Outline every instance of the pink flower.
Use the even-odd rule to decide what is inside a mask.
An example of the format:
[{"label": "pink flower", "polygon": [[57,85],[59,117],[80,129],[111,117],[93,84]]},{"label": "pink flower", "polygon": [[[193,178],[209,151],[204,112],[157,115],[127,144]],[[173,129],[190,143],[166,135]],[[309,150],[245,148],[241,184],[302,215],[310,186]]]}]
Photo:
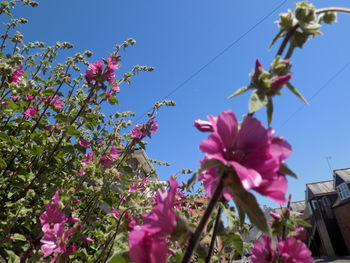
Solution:
[{"label": "pink flower", "polygon": [[9,83],[14,83],[19,84],[24,74],[24,71],[21,69],[23,68],[21,64],[20,66],[18,66],[11,76],[9,80]]},{"label": "pink flower", "polygon": [[88,83],[89,83],[94,80],[96,81],[96,79],[101,77],[102,72],[103,68],[103,64],[99,61],[98,61],[91,64],[89,64],[88,69],[86,71],[85,78]]},{"label": "pink flower", "polygon": [[42,128],[50,132],[52,129],[53,128],[49,125],[45,126]]},{"label": "pink flower", "polygon": [[169,178],[169,185],[170,187],[168,191],[158,191],[159,195],[157,197],[157,204],[153,208],[151,212],[143,216],[143,222],[144,222],[143,226],[153,233],[160,233],[164,235],[171,234],[175,230],[176,224],[176,214],[174,208],[174,204],[176,192],[178,187],[179,187],[177,181],[173,178]]},{"label": "pink flower", "polygon": [[311,253],[304,243],[300,241],[293,237],[289,237],[287,240],[279,242],[277,245],[277,248],[281,256],[284,261],[284,263],[313,263],[314,261],[312,257]]},{"label": "pink flower", "polygon": [[34,101],[35,96],[31,94],[29,94],[25,96],[26,100],[30,102]]},{"label": "pink flower", "polygon": [[30,117],[34,117],[36,115],[37,111],[36,107],[35,106],[31,106],[27,108],[23,113],[24,116],[30,118]]},{"label": "pink flower", "polygon": [[110,211],[111,215],[112,213],[116,220],[117,219],[118,219],[120,215],[119,211],[117,210],[119,209],[114,209]]},{"label": "pink flower", "polygon": [[176,229],[176,214],[174,208],[175,197],[178,186],[178,184],[174,178],[169,178],[169,185],[170,187],[168,191],[159,191],[157,197],[157,203],[153,208],[151,212],[143,216],[143,225],[135,225],[129,235],[130,258],[136,263],[148,263],[152,262],[163,263],[166,261],[168,250],[166,246],[166,238]]},{"label": "pink flower", "polygon": [[39,217],[41,225],[42,225],[42,231],[45,232],[50,229],[54,227],[54,225],[59,224],[64,224],[66,223],[68,219],[59,207],[58,202],[59,204],[59,195],[60,191],[58,189],[55,193],[54,197],[52,199],[53,203],[47,204],[45,208],[46,208],[45,212]]},{"label": "pink flower", "polygon": [[105,169],[109,168],[113,165],[113,161],[108,157],[107,156],[103,156],[99,159],[101,160],[99,161],[103,168]]},{"label": "pink flower", "polygon": [[131,133],[131,137],[135,139],[140,139],[140,140],[146,136],[141,130],[142,129],[135,127],[137,128],[132,129]]},{"label": "pink flower", "polygon": [[[253,189],[263,195],[267,196],[280,204],[285,203],[285,194],[287,186],[287,182],[284,175],[278,172],[285,159],[291,154],[291,146],[282,138],[274,137],[274,131],[271,129],[265,129],[262,123],[251,116],[247,116],[239,126],[236,118],[234,114],[230,109],[220,114],[217,118],[210,116],[209,118],[213,130],[208,139],[202,141],[199,148],[205,153],[205,160],[214,159],[221,161],[224,165],[231,166],[236,172],[243,186],[246,190]],[[217,175],[207,171],[207,181],[210,176],[214,177]],[[207,185],[206,189],[207,193],[209,189]],[[216,182],[213,178],[211,181]]]},{"label": "pink flower", "polygon": [[41,250],[44,254],[44,258],[48,257],[50,255],[53,253],[58,252],[58,253],[67,251],[67,240],[70,235],[74,232],[74,228],[71,228],[65,232],[64,229],[64,224],[55,224],[52,230],[50,231],[46,231],[43,237],[40,241],[40,242],[44,244],[41,246]]},{"label": "pink flower", "polygon": [[107,66],[112,69],[119,69],[119,66],[118,61],[120,57],[119,56],[115,57],[113,57],[109,56],[107,62]]},{"label": "pink flower", "polygon": [[80,170],[79,172],[79,176],[83,176],[87,173],[83,170]]},{"label": "pink flower", "polygon": [[270,211],[269,213],[271,217],[277,220],[281,219],[281,215],[277,213]]},{"label": "pink flower", "polygon": [[88,242],[86,243],[90,243],[94,242],[94,240],[88,237],[85,237],[83,241]]},{"label": "pink flower", "polygon": [[54,130],[58,131],[59,129],[60,131],[61,127],[59,124],[55,124],[54,126]]},{"label": "pink flower", "polygon": [[251,259],[253,263],[273,263],[276,258],[276,254],[274,250],[272,248],[272,241],[270,237],[266,235],[263,235],[260,239],[254,242],[254,249],[252,250],[252,254]]},{"label": "pink flower", "polygon": [[150,125],[150,130],[155,134],[157,133],[159,125],[158,125],[156,120],[152,120],[147,124]]},{"label": "pink flower", "polygon": [[53,104],[55,108],[62,109],[63,107],[63,106],[62,102],[58,96],[56,96],[54,100],[54,103]]},{"label": "pink flower", "polygon": [[114,82],[112,85],[112,86],[111,90],[118,93],[120,92],[120,89],[117,83]]},{"label": "pink flower", "polygon": [[129,238],[130,256],[133,262],[138,263],[164,263],[166,262],[168,250],[165,244],[165,240],[161,239],[156,236],[151,234],[140,226],[135,226],[133,230],[129,234]]},{"label": "pink flower", "polygon": [[81,163],[82,166],[86,166],[87,165],[93,161],[94,153],[95,152],[90,152],[85,155],[85,159],[82,160]]},{"label": "pink flower", "polygon": [[110,150],[110,153],[109,154],[110,158],[115,159],[117,159],[119,157],[117,147],[114,145],[113,145]]},{"label": "pink flower", "polygon": [[288,74],[281,76],[276,77],[272,79],[271,86],[271,88],[278,89],[282,88],[283,86],[287,84],[292,77],[292,75],[293,74],[289,73]]},{"label": "pink flower", "polygon": [[[194,124],[195,127],[199,130],[203,132],[212,132],[214,131],[213,127],[212,122],[200,120],[196,120]],[[212,118],[214,116],[209,115],[208,118]]]},{"label": "pink flower", "polygon": [[1,105],[6,107],[7,106],[11,103],[8,101],[4,101],[0,103],[2,104]]},{"label": "pink flower", "polygon": [[109,92],[106,92],[105,95],[105,99],[107,100],[112,97],[113,94]]},{"label": "pink flower", "polygon": [[79,145],[85,148],[89,148],[90,146],[89,142],[84,139],[81,139],[79,142],[78,141]]}]

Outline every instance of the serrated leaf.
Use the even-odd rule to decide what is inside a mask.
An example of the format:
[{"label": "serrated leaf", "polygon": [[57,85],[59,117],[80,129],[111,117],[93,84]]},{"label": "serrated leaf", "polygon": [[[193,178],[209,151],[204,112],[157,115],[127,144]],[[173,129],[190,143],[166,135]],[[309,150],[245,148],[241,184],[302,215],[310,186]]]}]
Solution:
[{"label": "serrated leaf", "polygon": [[267,109],[266,107],[267,111],[267,116],[268,124],[270,127],[271,121],[272,123],[273,113],[273,102],[271,97],[268,98]]},{"label": "serrated leaf", "polygon": [[306,100],[300,92],[289,82],[288,81],[287,86],[292,93],[293,93],[306,104],[308,104],[307,100]]},{"label": "serrated leaf", "polygon": [[246,86],[244,87],[243,87],[239,89],[229,96],[228,95],[228,99],[230,99],[243,93],[247,91],[251,88],[250,86]]},{"label": "serrated leaf", "polygon": [[241,182],[236,173],[231,173],[225,180],[225,185],[229,186],[231,193],[236,204],[241,207],[241,208],[248,216],[252,224],[253,224],[260,230],[264,233],[270,233],[269,228],[265,217],[263,212],[259,206],[255,198],[252,194],[245,190],[241,183]]},{"label": "serrated leaf", "polygon": [[276,36],[274,38],[269,45],[269,48],[271,48],[275,43],[282,35],[284,32],[284,30],[280,30]]},{"label": "serrated leaf", "polygon": [[297,179],[299,177],[285,164],[284,164],[280,167],[279,171],[280,173],[285,174],[286,174]]},{"label": "serrated leaf", "polygon": [[256,90],[252,92],[249,102],[249,113],[253,113],[259,110],[263,107],[268,103],[268,98],[262,91]]}]

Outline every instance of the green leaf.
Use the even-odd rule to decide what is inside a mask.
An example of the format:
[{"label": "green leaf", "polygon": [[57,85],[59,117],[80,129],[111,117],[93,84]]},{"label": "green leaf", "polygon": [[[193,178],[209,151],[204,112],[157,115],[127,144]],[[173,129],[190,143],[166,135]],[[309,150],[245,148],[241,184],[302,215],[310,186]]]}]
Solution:
[{"label": "green leaf", "polygon": [[270,44],[269,47],[270,48],[274,45],[277,40],[281,37],[284,32],[285,31],[281,29],[278,33],[274,38]]},{"label": "green leaf", "polygon": [[263,92],[259,90],[256,90],[252,92],[249,103],[249,113],[253,113],[257,111],[263,107],[268,103],[268,97]]},{"label": "green leaf", "polygon": [[233,233],[232,238],[232,243],[235,249],[240,255],[243,254],[243,241],[241,237],[238,233]]},{"label": "green leaf", "polygon": [[285,164],[284,164],[280,167],[279,171],[280,173],[285,174],[286,174],[297,179],[299,177]]},{"label": "green leaf", "polygon": [[20,259],[13,251],[7,250],[5,249],[6,252],[8,256],[8,261],[6,262],[11,263],[20,263]]},{"label": "green leaf", "polygon": [[245,219],[246,214],[242,208],[236,203],[236,206],[238,211],[240,223],[241,227],[242,226],[244,225]]},{"label": "green leaf", "polygon": [[68,135],[71,136],[78,136],[80,135],[80,131],[75,127],[72,125],[70,125],[64,128],[66,129]]},{"label": "green leaf", "polygon": [[306,100],[300,92],[289,82],[288,81],[287,86],[292,93],[293,93],[306,104],[308,104],[307,100]]},{"label": "green leaf", "polygon": [[294,219],[293,222],[301,226],[306,227],[311,227],[311,225],[307,222],[301,219],[297,218],[298,219]]},{"label": "green leaf", "polygon": [[119,104],[119,102],[117,98],[115,97],[117,96],[111,96],[108,100],[110,104],[115,105],[115,104]]},{"label": "green leaf", "polygon": [[243,87],[239,89],[229,96],[228,99],[230,99],[243,93],[247,91],[251,88],[250,86],[247,86]]},{"label": "green leaf", "polygon": [[260,230],[264,233],[269,233],[269,227],[263,212],[259,206],[254,196],[250,193],[246,191],[242,185],[240,180],[235,172],[234,172],[225,179],[225,183],[230,189],[236,204],[241,207],[241,208],[248,216],[252,224],[253,224]]},{"label": "green leaf", "polygon": [[20,234],[16,233],[13,235],[13,236],[16,241],[27,241],[26,237]]},{"label": "green leaf", "polygon": [[271,97],[268,98],[267,109],[266,107],[267,111],[267,116],[268,124],[270,127],[271,121],[272,123],[273,113],[273,102]]},{"label": "green leaf", "polygon": [[126,263],[127,261],[120,255],[114,255],[109,259],[108,263]]},{"label": "green leaf", "polygon": [[5,159],[4,161],[1,157],[0,159],[0,168],[5,168],[7,165],[5,161]]},{"label": "green leaf", "polygon": [[0,132],[0,140],[2,141],[9,142],[11,139],[10,138],[6,133]]}]

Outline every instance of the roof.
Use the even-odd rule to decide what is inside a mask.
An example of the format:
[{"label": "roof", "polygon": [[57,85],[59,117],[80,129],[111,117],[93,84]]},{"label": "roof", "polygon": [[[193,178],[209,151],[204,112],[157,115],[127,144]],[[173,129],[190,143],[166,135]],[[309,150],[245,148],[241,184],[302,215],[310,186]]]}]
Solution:
[{"label": "roof", "polygon": [[347,169],[340,169],[334,170],[334,173],[337,175],[346,182],[350,182],[350,168],[345,168]]},{"label": "roof", "polygon": [[291,202],[290,205],[291,210],[299,212],[303,212],[305,210],[306,206],[305,201],[303,200],[301,201]]},{"label": "roof", "polygon": [[[304,200],[300,201],[298,201],[292,202],[290,204],[290,208],[292,211],[299,212],[304,212],[306,207],[306,204]],[[281,208],[272,209],[275,210],[273,211],[280,214],[281,212],[282,214],[282,210]]]},{"label": "roof", "polygon": [[331,193],[335,192],[334,187],[334,181],[332,180],[328,180],[330,181],[325,181],[321,182],[311,183],[307,184],[307,186],[311,191],[314,195],[320,195],[324,194]]}]

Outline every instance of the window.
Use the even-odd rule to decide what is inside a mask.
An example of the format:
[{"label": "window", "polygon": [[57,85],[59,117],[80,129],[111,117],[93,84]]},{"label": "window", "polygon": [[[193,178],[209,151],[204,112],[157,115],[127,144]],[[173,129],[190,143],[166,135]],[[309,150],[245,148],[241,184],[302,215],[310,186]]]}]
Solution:
[{"label": "window", "polygon": [[346,199],[350,197],[350,193],[349,188],[347,184],[348,183],[343,183],[338,186],[337,185],[337,189],[340,199],[342,200]]}]

